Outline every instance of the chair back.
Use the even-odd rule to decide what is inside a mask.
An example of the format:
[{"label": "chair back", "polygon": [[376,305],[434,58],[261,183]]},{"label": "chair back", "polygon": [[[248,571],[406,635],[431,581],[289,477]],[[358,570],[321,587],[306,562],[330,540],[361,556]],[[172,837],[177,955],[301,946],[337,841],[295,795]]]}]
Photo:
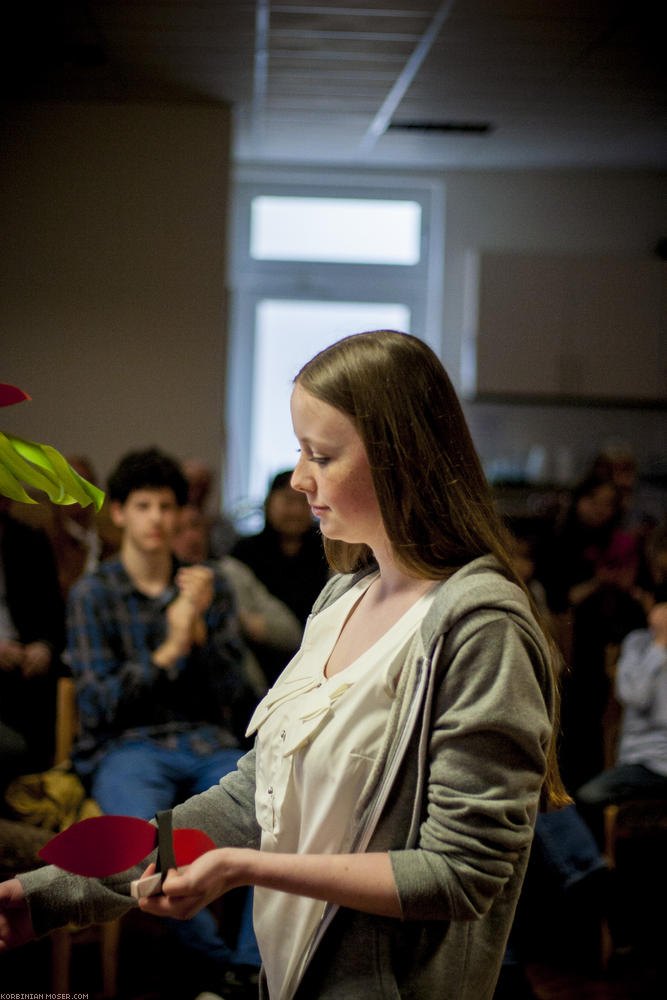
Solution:
[{"label": "chair back", "polygon": [[54,765],[65,764],[70,759],[75,738],[78,731],[78,714],[74,681],[72,677],[65,676],[58,678],[56,697],[56,713],[55,736]]}]

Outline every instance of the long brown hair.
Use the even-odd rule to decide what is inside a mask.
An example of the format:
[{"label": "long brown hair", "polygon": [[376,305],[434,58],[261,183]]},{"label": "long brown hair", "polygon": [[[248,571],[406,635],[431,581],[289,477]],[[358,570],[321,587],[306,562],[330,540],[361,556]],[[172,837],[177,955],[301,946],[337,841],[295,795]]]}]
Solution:
[{"label": "long brown hair", "polygon": [[[478,556],[494,553],[509,578],[527,592],[513,565],[508,534],[498,513],[453,385],[435,353],[420,339],[397,331],[379,330],[349,336],[324,349],[302,368],[294,379],[303,389],[347,415],[354,423],[365,447],[383,523],[395,556],[408,574],[418,578],[443,579]],[[372,563],[373,555],[368,547],[324,538],[327,559],[335,570],[347,573]],[[556,740],[553,736],[549,756],[544,798],[553,806],[569,801],[560,780],[556,759]],[[553,661],[558,655],[552,642]]]}]

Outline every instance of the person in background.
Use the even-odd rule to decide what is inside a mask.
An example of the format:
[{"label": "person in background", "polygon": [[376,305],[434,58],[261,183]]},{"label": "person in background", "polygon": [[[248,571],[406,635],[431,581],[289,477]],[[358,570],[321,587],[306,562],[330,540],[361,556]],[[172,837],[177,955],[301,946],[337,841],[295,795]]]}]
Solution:
[{"label": "person in background", "polygon": [[537,576],[544,585],[550,610],[558,621],[568,623],[566,628],[559,627],[559,636],[565,636],[561,645],[566,667],[563,677],[562,732],[560,758],[563,777],[568,790],[573,791],[604,767],[603,718],[610,694],[610,684],[607,672],[607,650],[621,642],[628,632],[645,624],[645,614],[635,591],[639,562],[636,539],[621,526],[622,511],[618,489],[612,480],[590,476],[573,490],[570,506],[562,523],[558,525],[543,547],[538,562]]},{"label": "person in background", "polygon": [[[66,505],[49,504],[51,516],[46,526],[46,532],[49,538],[55,555],[61,592],[66,601],[73,585],[81,576],[97,569],[101,561],[117,553],[121,543],[121,532],[110,516],[108,500],[106,498],[101,510],[97,513],[92,504],[84,508],[78,504]],[[91,483],[97,484],[98,480],[94,467],[85,455],[68,455],[67,460],[72,468]]]},{"label": "person in background", "polygon": [[[54,554],[61,593],[65,602],[73,583],[85,573],[93,571],[102,560],[116,553],[120,547],[121,533],[110,518],[108,501],[104,503],[101,510],[97,512],[92,504],[84,507],[78,504],[54,504],[42,495],[36,505],[16,503],[11,506],[11,514],[22,522],[43,532],[48,538]],[[98,478],[89,457],[72,453],[65,458],[72,468],[91,483],[98,486]]]},{"label": "person in background", "polygon": [[206,524],[207,542],[207,558],[217,560],[228,554],[238,538],[238,534],[231,520],[220,512],[214,514],[209,511],[209,504],[213,483],[213,471],[207,463],[198,458],[187,458],[182,463],[182,470],[188,484],[187,504],[197,509]]},{"label": "person in background", "polygon": [[[298,649],[301,641],[303,629],[295,614],[281,601],[270,593],[247,565],[229,555],[213,563],[230,583],[235,594],[239,621],[248,652],[247,670],[259,699]],[[186,562],[204,562],[208,554],[207,524],[200,510],[187,504],[182,511],[179,528],[173,543],[173,550],[178,558]]]},{"label": "person in background", "polygon": [[618,488],[612,479],[592,475],[581,481],[573,490],[569,506],[562,522],[556,526],[544,549],[539,566],[540,577],[545,587],[549,606],[556,611],[579,607],[589,598],[610,588],[630,593],[636,579],[638,556],[635,538],[623,529],[621,499]]},{"label": "person in background", "polygon": [[[93,505],[82,507],[78,504],[66,505],[52,505],[52,517],[47,530],[55,554],[61,591],[66,601],[73,585],[81,576],[96,569],[103,560],[117,553],[121,543],[121,532],[110,516],[108,500],[106,498],[101,510],[96,512]],[[81,455],[69,455],[66,460],[76,472],[93,484],[99,483],[96,472],[88,457]]]},{"label": "person in background", "polygon": [[667,584],[667,517],[665,517],[660,525],[655,528],[647,542],[647,556],[650,582],[652,589]]},{"label": "person in background", "polygon": [[508,524],[512,555],[516,571],[527,587],[543,620],[549,624],[550,615],[545,588],[536,576],[537,558],[537,553],[539,549],[539,532],[519,519],[509,519]]},{"label": "person in background", "polygon": [[638,459],[628,444],[619,440],[611,440],[604,445],[593,461],[591,468],[591,475],[599,479],[610,479],[617,488],[621,511],[620,528],[634,539],[638,555],[637,585],[641,588],[651,590],[649,560],[646,550],[651,535],[661,522],[664,516],[664,499],[658,493],[654,493],[648,488],[642,489]]},{"label": "person in background", "polygon": [[581,786],[575,793],[576,800],[587,813],[633,798],[657,797],[667,799],[667,525],[654,531],[649,548],[656,580],[654,591],[649,601],[647,627],[631,631],[622,642],[615,677],[615,694],[622,708],[621,723],[616,763]]},{"label": "person in background", "polygon": [[[394,331],[376,331],[344,338],[318,355],[297,374],[292,397],[292,420],[302,454],[291,479],[317,516],[335,577],[326,585],[309,618],[301,649],[259,705],[249,728],[256,745],[216,787],[172,810],[175,825],[203,828],[220,845],[162,883],[162,893],[139,901],[140,910],[158,916],[187,917],[238,884],[255,887],[255,925],[262,955],[261,996],[276,1000],[361,1000],[378,996],[423,1000],[491,1000],[524,875],[540,800],[555,807],[566,800],[557,772],[554,732],[557,703],[551,644],[534,616],[526,589],[514,570],[503,529],[451,382],[436,355],[421,339]],[[128,909],[127,872],[101,883],[42,869],[0,886],[0,948],[15,945],[68,919],[76,900],[81,917],[109,915]]]},{"label": "person in background", "polygon": [[[562,808],[538,813],[529,863],[494,1000],[535,1000],[526,969],[530,961],[549,949],[546,945],[573,959],[590,951],[591,933],[598,934],[606,899],[608,868],[592,833],[574,802]],[[558,620],[552,616],[547,603],[545,589],[535,575],[536,559],[541,532],[537,526],[518,517],[508,521],[511,537],[511,554],[516,571],[525,584],[534,602],[543,625],[559,641]],[[556,668],[558,674],[562,674],[563,664],[559,656]],[[545,937],[541,931],[549,921],[549,933]]]},{"label": "person in background", "polygon": [[602,448],[593,461],[590,472],[591,476],[601,481],[611,480],[617,488],[620,506],[624,520],[632,516],[638,481],[639,463],[631,448],[622,441],[609,441]]},{"label": "person in background", "polygon": [[247,565],[270,592],[290,607],[301,623],[305,623],[314,602],[329,576],[329,572],[319,531],[315,525],[306,497],[291,485],[292,471],[284,471],[277,474],[271,482],[264,504],[265,526],[260,533],[239,539],[231,552],[234,557]]},{"label": "person in background", "polygon": [[62,669],[61,656],[64,644],[64,608],[59,589],[55,564],[48,540],[42,532],[29,527],[10,515],[10,500],[0,496],[0,797],[11,779],[21,773],[43,770],[51,766],[55,720],[55,691],[57,677]]},{"label": "person in background", "polygon": [[[233,595],[225,578],[207,566],[181,564],[171,552],[188,486],[176,461],[155,448],[125,454],[107,480],[111,516],[123,535],[119,554],[80,579],[71,590],[67,611],[68,657],[76,685],[81,730],[72,754],[74,766],[103,812],[149,819],[186,795],[203,792],[234,768],[242,752],[237,732],[247,721],[248,694],[243,665],[243,652]],[[248,902],[237,948],[223,941],[208,910],[186,925],[175,925],[179,938],[215,985],[242,988],[248,969],[259,964]]]}]

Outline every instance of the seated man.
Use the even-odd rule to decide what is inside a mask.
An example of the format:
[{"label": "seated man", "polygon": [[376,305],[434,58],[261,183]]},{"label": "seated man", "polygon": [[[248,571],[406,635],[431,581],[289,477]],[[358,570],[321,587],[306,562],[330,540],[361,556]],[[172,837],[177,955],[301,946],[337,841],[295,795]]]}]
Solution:
[{"label": "seated man", "polygon": [[[71,590],[67,614],[68,652],[77,690],[81,732],[73,753],[74,764],[104,812],[148,818],[217,783],[221,776],[234,769],[241,752],[234,725],[244,728],[245,719],[235,720],[235,703],[247,703],[243,670],[244,653],[231,591],[224,578],[207,566],[185,566],[172,556],[172,545],[188,486],[176,462],[154,449],[125,455],[107,482],[111,516],[122,533],[120,553],[80,579]],[[247,906],[235,951],[230,950],[219,937],[212,915],[204,910],[186,924],[174,923],[174,930],[185,937],[187,945],[223,966],[259,966],[259,958]]]},{"label": "seated man", "polygon": [[655,590],[655,602],[648,614],[649,628],[632,631],[623,641],[616,674],[616,696],[623,708],[623,713],[616,765],[585,783],[576,793],[576,798],[583,809],[598,808],[636,798],[654,797],[667,798],[667,585],[662,583]]}]

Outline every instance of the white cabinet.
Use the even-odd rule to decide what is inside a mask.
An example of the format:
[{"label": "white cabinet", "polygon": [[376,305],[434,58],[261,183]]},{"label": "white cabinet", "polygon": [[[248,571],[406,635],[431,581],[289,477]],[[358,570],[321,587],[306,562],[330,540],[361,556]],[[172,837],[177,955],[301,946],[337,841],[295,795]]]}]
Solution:
[{"label": "white cabinet", "polygon": [[525,398],[616,403],[667,403],[666,297],[666,266],[656,258],[637,256],[483,252],[467,254],[462,374],[463,394],[470,398]]}]

